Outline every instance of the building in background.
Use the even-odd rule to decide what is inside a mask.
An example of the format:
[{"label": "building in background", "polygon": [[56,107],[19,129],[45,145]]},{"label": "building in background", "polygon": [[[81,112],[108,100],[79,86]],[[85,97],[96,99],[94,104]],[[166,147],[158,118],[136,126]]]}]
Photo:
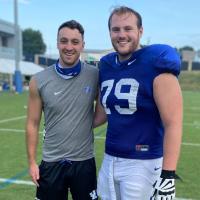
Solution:
[{"label": "building in background", "polygon": [[114,51],[114,49],[102,50],[89,49],[85,49],[81,54],[81,60],[82,60],[90,64],[98,67],[99,60],[105,55]]},{"label": "building in background", "polygon": [[[101,57],[109,53],[115,51],[112,49],[105,50],[89,49],[85,49],[81,54],[81,58],[80,56],[81,61],[82,61],[95,66],[98,67],[98,64]],[[47,54],[43,55],[35,55],[35,63],[40,65],[44,67],[49,66],[55,63],[59,57],[59,55],[57,54]]]},{"label": "building in background", "polygon": [[[14,24],[11,23],[0,19],[0,91],[1,89],[5,90],[9,90],[12,88],[13,84],[13,75],[12,75],[8,73],[4,73],[3,70],[7,70],[5,66],[5,65],[1,64],[3,63],[2,59],[14,60],[15,58],[15,28]],[[20,44],[20,48],[19,56],[20,54],[20,59],[22,59],[22,34],[21,30],[19,30]]]},{"label": "building in background", "polygon": [[[11,23],[0,19],[0,58],[13,59],[15,59],[15,28],[14,24]],[[22,32],[19,28],[20,47],[20,51],[19,56],[20,54],[20,60],[22,60]]]},{"label": "building in background", "polygon": [[[15,58],[15,28],[14,24],[0,19],[0,59],[9,59],[14,60]],[[200,52],[190,51],[185,50],[181,52],[182,64],[182,70],[192,71],[193,70],[200,70]],[[92,49],[85,49],[81,54],[81,60],[88,63],[98,67],[98,64],[101,57],[115,50],[111,49],[102,50]],[[59,56],[57,55],[35,55],[34,59],[34,63],[44,67],[49,66],[55,63]],[[19,36],[20,50],[19,54],[20,56],[20,60],[23,60],[22,43],[22,29],[21,31],[19,27]],[[2,75],[0,75],[0,79],[2,79]],[[9,81],[12,82],[12,80]]]},{"label": "building in background", "polygon": [[[15,79],[14,81],[15,67],[15,26],[14,24],[0,19],[0,90],[11,90],[15,91]],[[44,69],[34,63],[23,61],[22,40],[22,30],[19,28],[19,58],[20,61],[19,64],[22,75],[23,86],[27,86],[29,80],[32,75]]]},{"label": "building in background", "polygon": [[198,70],[199,72],[200,68],[200,55],[199,51],[184,50],[179,54],[181,54],[182,64],[182,70],[189,71],[194,71]]},{"label": "building in background", "polygon": [[[182,66],[181,70],[186,71],[200,71],[200,51],[193,51],[183,50],[180,54],[182,62]],[[85,49],[81,54],[81,61],[88,63],[97,67],[98,67],[99,61],[101,58],[103,56],[114,51],[114,49],[99,50],[95,49]],[[55,63],[59,57],[59,55],[57,54],[46,54],[44,55],[35,55],[35,63],[45,67],[49,66]]]}]

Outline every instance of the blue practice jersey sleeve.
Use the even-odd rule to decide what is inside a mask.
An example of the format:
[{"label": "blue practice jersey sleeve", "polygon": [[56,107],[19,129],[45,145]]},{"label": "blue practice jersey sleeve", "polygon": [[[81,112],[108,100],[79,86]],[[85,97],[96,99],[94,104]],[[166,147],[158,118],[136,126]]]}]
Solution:
[{"label": "blue practice jersey sleeve", "polygon": [[178,76],[180,72],[181,64],[180,56],[175,49],[167,45],[153,45],[152,48],[153,51],[155,47],[155,53],[154,57],[155,59],[154,64],[159,73],[166,73],[164,72],[175,74],[173,75]]}]

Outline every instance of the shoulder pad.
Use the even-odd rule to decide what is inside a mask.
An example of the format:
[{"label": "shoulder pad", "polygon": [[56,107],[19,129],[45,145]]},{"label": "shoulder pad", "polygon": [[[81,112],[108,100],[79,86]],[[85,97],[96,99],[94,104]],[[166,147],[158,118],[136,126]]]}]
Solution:
[{"label": "shoulder pad", "polygon": [[154,56],[154,65],[156,69],[160,73],[166,73],[164,72],[172,73],[177,76],[178,76],[180,72],[181,64],[180,56],[175,49],[170,46],[166,45],[153,45],[152,47],[152,51],[154,48],[155,53]]}]

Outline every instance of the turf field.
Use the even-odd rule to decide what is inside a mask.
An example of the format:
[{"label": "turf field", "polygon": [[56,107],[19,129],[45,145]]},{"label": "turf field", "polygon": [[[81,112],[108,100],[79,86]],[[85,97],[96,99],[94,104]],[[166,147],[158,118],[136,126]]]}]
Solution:
[{"label": "turf field", "polygon": [[[26,114],[27,94],[18,95],[10,93],[1,93],[0,94],[0,200],[30,200],[34,199],[35,188],[31,183],[27,171],[27,166],[25,146],[24,128],[25,126]],[[177,172],[184,182],[177,181],[177,197],[181,198],[198,200],[200,197],[200,153],[200,92],[196,91],[183,91],[184,101],[184,108],[183,139],[180,161]],[[105,126],[95,129],[95,134],[96,138],[95,141],[96,157],[98,170],[101,162],[104,149]],[[41,138],[38,153],[38,161],[41,159]]]}]

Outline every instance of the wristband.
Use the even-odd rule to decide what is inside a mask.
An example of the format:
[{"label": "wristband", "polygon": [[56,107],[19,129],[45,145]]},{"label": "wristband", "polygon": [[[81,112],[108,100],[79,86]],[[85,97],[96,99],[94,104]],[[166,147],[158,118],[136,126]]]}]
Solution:
[{"label": "wristband", "polygon": [[182,180],[175,172],[175,170],[162,170],[161,175],[160,177],[166,179],[178,179]]}]

